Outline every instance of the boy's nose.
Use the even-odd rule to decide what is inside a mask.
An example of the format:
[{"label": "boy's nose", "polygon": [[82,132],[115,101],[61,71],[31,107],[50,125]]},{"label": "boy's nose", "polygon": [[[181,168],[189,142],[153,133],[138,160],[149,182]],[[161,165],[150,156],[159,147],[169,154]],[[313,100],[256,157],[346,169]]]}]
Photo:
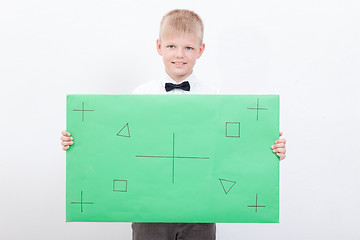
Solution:
[{"label": "boy's nose", "polygon": [[176,57],[183,57],[184,55],[184,50],[180,48],[178,48],[176,52]]}]

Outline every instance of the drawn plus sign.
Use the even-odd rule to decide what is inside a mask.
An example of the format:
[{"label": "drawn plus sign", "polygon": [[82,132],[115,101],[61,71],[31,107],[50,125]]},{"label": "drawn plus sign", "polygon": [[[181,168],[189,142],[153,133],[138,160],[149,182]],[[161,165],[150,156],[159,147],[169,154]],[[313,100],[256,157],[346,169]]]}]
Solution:
[{"label": "drawn plus sign", "polygon": [[189,157],[179,156],[175,156],[175,135],[173,132],[173,152],[172,156],[150,156],[138,155],[135,157],[144,158],[168,158],[172,159],[172,167],[173,165],[172,174],[172,183],[174,183],[175,167],[175,159],[209,159],[209,157]]},{"label": "drawn plus sign", "polygon": [[95,204],[92,202],[83,202],[83,191],[81,191],[81,201],[79,202],[71,202],[71,204],[80,204],[81,208],[81,212],[83,212],[83,204]]},{"label": "drawn plus sign", "polygon": [[256,212],[257,212],[257,208],[261,207],[265,207],[266,206],[262,206],[258,205],[258,199],[257,201],[258,198],[256,193],[256,202],[255,206],[247,206],[250,207],[255,207]]},{"label": "drawn plus sign", "polygon": [[72,110],[75,111],[81,111],[82,113],[82,122],[84,122],[84,115],[85,111],[95,111],[93,110],[85,110],[84,103],[83,101],[82,103],[82,109],[80,110]]},{"label": "drawn plus sign", "polygon": [[258,121],[259,110],[269,110],[266,108],[259,108],[259,99],[257,99],[257,107],[255,108],[246,108],[252,110],[257,110],[257,119]]}]

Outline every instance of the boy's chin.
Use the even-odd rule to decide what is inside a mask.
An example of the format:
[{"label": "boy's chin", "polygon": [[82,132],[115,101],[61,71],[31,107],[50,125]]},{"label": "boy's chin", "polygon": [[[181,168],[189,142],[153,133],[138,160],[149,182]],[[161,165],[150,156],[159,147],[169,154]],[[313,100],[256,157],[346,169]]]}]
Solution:
[{"label": "boy's chin", "polygon": [[191,70],[187,69],[169,68],[171,69],[166,70],[166,71],[172,78],[181,79],[188,77],[192,72],[192,68]]},{"label": "boy's chin", "polygon": [[188,68],[189,67],[185,65],[180,67],[174,66],[173,65],[172,71],[177,74],[187,74],[187,73],[192,71],[192,70]]},{"label": "boy's chin", "polygon": [[173,71],[173,75],[179,76],[179,77],[187,75],[189,75],[189,71],[185,71],[182,69],[178,69],[178,71],[174,70],[176,71]]}]

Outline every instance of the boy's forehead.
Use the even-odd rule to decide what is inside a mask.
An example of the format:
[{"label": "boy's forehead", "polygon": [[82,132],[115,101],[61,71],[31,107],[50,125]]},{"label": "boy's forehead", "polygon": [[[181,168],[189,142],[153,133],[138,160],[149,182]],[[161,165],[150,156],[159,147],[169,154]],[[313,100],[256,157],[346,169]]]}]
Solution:
[{"label": "boy's forehead", "polygon": [[170,41],[176,41],[189,42],[193,42],[201,44],[198,35],[194,33],[180,32],[172,32],[170,33],[165,33],[161,36],[161,40],[165,42]]}]

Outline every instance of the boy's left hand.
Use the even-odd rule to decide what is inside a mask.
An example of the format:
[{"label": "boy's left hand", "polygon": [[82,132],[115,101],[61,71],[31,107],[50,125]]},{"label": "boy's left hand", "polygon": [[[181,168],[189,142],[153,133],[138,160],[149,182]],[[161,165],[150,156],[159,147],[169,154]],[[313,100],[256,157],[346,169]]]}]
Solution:
[{"label": "boy's left hand", "polygon": [[[270,147],[272,148],[274,153],[276,153],[279,157],[281,162],[286,156],[286,148],[285,143],[286,145],[286,139],[282,138],[280,138],[274,142],[276,143]],[[282,132],[281,131],[279,135],[280,137],[282,136]]]}]

